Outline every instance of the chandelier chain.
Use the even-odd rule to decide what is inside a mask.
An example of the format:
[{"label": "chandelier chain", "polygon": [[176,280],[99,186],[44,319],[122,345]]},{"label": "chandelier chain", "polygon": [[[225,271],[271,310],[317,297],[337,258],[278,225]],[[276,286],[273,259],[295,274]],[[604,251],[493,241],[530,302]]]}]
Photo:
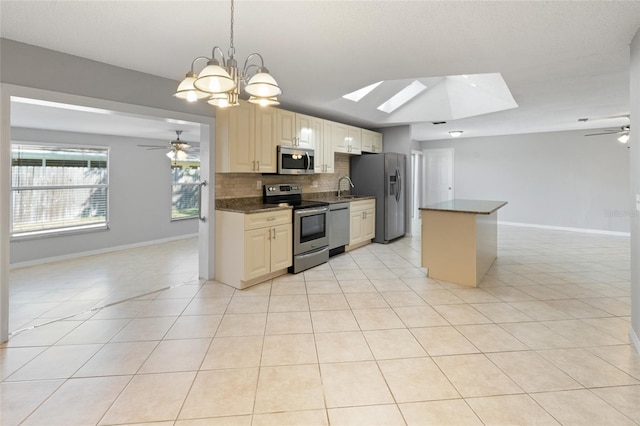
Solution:
[{"label": "chandelier chain", "polygon": [[234,0],[231,0],[231,10],[230,31],[230,41],[229,56],[233,58],[235,53],[234,42]]}]

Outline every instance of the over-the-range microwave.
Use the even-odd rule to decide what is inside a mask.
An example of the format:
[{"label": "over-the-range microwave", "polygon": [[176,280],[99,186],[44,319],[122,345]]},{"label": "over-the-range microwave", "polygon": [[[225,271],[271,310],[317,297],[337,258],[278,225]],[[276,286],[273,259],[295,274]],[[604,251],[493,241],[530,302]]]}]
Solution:
[{"label": "over-the-range microwave", "polygon": [[283,146],[277,146],[277,166],[278,174],[291,175],[297,175],[314,174],[314,150],[306,148],[299,148]]}]

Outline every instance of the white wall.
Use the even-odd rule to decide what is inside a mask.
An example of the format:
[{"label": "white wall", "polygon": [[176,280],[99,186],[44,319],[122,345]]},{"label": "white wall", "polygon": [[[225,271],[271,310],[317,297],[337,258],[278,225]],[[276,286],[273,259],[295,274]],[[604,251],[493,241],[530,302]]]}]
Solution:
[{"label": "white wall", "polygon": [[628,201],[629,210],[633,212],[631,216],[631,303],[632,307],[631,320],[631,336],[638,352],[640,353],[640,262],[637,261],[640,257],[640,213],[636,209],[636,197],[640,192],[640,132],[632,130],[640,128],[640,93],[640,31],[638,31],[633,40],[631,46],[630,85],[630,99],[631,127],[630,140],[631,172],[630,177],[631,191]]},{"label": "white wall", "polygon": [[503,200],[510,203],[499,212],[499,221],[618,232],[629,232],[629,149],[610,135],[585,137],[587,130],[457,139],[422,142],[422,149],[433,148],[454,147],[455,179],[455,198]]},{"label": "white wall", "polygon": [[183,220],[171,222],[171,185],[170,162],[163,150],[148,150],[135,146],[139,144],[165,145],[166,141],[67,132],[47,131],[33,129],[13,128],[12,133],[12,142],[42,142],[62,144],[74,144],[110,147],[109,170],[109,215],[110,223],[108,231],[97,231],[72,235],[12,241],[10,245],[10,260],[13,264],[132,244],[174,238],[198,232],[198,219]]}]

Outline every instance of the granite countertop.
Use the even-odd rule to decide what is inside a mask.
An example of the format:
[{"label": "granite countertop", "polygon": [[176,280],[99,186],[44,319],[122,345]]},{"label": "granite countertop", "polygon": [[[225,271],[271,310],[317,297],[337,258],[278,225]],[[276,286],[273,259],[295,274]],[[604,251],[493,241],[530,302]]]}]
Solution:
[{"label": "granite countertop", "polygon": [[264,204],[261,197],[253,197],[249,198],[219,199],[216,200],[216,210],[232,212],[245,214],[260,213],[272,211],[286,210],[290,210],[293,208],[289,206],[283,206],[272,204]]},{"label": "granite countertop", "polygon": [[308,194],[301,197],[305,200],[310,200],[327,202],[331,204],[347,202],[362,200],[371,199],[375,199],[375,196],[356,195],[352,195],[348,194],[348,193],[340,198],[337,197],[337,193],[334,191],[330,191],[332,192],[312,193]]},{"label": "granite countertop", "polygon": [[420,210],[443,211],[479,214],[490,214],[507,204],[507,201],[479,200],[455,199],[420,207]]}]

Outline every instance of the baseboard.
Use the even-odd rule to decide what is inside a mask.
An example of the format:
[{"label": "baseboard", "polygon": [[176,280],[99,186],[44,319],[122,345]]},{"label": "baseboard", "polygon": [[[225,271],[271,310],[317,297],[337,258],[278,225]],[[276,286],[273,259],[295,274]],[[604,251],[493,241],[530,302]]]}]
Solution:
[{"label": "baseboard", "polygon": [[124,250],[137,248],[152,245],[165,243],[180,240],[198,237],[197,232],[192,234],[188,234],[160,239],[117,246],[94,250],[86,251],[64,255],[33,260],[29,261],[14,263],[9,265],[10,270],[60,261],[80,258],[90,256],[109,253]]},{"label": "baseboard", "polygon": [[640,356],[640,340],[638,336],[635,332],[635,330],[631,326],[629,333],[633,346],[635,346],[636,351]]},{"label": "baseboard", "polygon": [[502,225],[518,227],[523,227],[545,229],[564,231],[583,233],[597,234],[630,237],[630,232],[619,232],[615,231],[601,230],[581,228],[565,227],[536,224],[508,222],[498,221],[498,225]]}]

